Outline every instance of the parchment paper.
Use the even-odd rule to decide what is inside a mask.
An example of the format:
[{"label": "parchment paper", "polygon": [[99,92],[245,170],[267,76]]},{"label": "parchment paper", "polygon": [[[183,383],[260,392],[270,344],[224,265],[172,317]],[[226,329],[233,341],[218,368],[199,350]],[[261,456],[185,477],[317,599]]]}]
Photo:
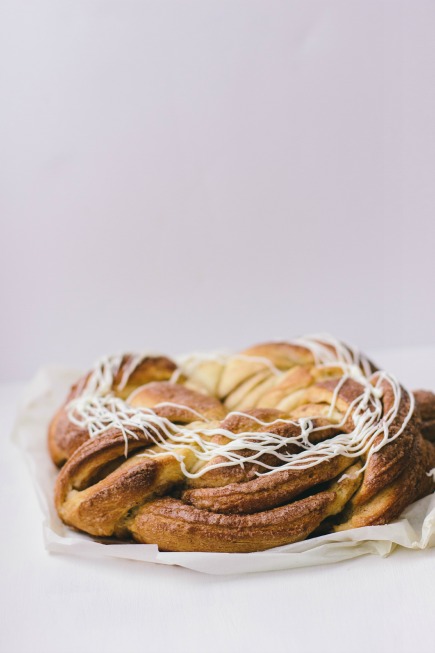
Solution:
[{"label": "parchment paper", "polygon": [[92,557],[122,558],[168,565],[178,565],[204,573],[217,574],[247,573],[317,565],[336,562],[367,554],[389,555],[397,545],[418,550],[435,545],[435,493],[411,505],[395,523],[384,526],[367,527],[324,536],[258,553],[177,553],[159,552],[156,545],[110,543],[97,542],[87,535],[72,531],[60,521],[53,504],[53,489],[57,471],[48,454],[46,442],[47,425],[51,417],[64,399],[71,384],[80,376],[80,372],[61,368],[48,367],[40,370],[26,390],[12,436],[26,460],[37,492],[43,515],[43,531],[45,545],[48,551]]}]

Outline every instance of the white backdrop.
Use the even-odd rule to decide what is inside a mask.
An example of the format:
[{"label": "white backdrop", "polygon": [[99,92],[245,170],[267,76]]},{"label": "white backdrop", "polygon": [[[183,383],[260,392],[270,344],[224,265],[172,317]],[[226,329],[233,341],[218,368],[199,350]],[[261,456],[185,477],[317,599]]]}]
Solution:
[{"label": "white backdrop", "polygon": [[43,362],[56,362],[85,366],[106,351],[150,349],[174,353],[196,349],[244,346],[263,339],[327,330],[364,347],[434,343],[434,243],[432,222],[435,214],[435,3],[430,1],[224,0],[192,1],[0,0],[1,98],[0,138],[2,247],[1,252],[1,379],[25,379]]}]

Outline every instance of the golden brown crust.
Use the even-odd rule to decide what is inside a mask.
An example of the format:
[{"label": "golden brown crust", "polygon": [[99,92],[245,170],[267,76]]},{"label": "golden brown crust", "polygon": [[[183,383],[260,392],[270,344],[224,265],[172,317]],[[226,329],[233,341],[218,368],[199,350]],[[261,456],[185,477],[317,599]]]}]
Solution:
[{"label": "golden brown crust", "polygon": [[177,366],[172,360],[164,356],[148,356],[142,359],[141,361],[128,376],[125,384],[122,383],[124,372],[134,360],[134,356],[130,354],[124,356],[119,370],[114,380],[114,386],[115,394],[124,400],[137,388],[151,382],[168,381],[176,370]]},{"label": "golden brown crust", "polygon": [[[156,414],[177,423],[189,423],[201,417],[205,420],[223,419],[227,412],[217,399],[179,385],[167,382],[153,382],[138,388],[129,399],[129,404],[135,407],[145,407],[152,408]],[[175,405],[160,405],[166,403]]]},{"label": "golden brown crust", "polygon": [[[89,437],[87,429],[79,428],[68,419],[67,406],[70,401],[81,395],[91,374],[90,371],[72,386],[65,402],[57,412],[50,423],[48,433],[48,444],[51,457],[57,466],[62,466],[79,446],[83,444]],[[137,388],[152,381],[165,381],[169,379],[177,368],[174,362],[163,356],[148,356],[142,359],[123,383],[123,376],[134,361],[134,355],[126,354],[122,358],[119,368],[113,379],[112,390],[115,396],[125,399]]]},{"label": "golden brown crust", "polygon": [[321,483],[331,480],[351,465],[352,460],[341,455],[307,469],[299,471],[291,470],[279,471],[270,475],[261,476],[243,483],[234,483],[218,488],[202,488],[185,491],[181,497],[184,501],[198,507],[214,512],[226,514],[234,514],[253,513],[270,509],[287,503],[310,488],[314,488]]},{"label": "golden brown crust", "polygon": [[424,438],[433,442],[435,441],[435,395],[433,392],[424,390],[418,390],[413,393],[415,398],[418,414],[421,420],[421,432]]},{"label": "golden brown crust", "polygon": [[315,530],[324,519],[341,511],[345,504],[353,494],[358,484],[358,478],[345,480],[340,484],[335,484],[330,489],[281,507],[254,514],[235,515],[217,514],[187,505],[181,501],[168,497],[147,503],[137,512],[128,525],[129,530],[137,541],[147,543],[157,543],[161,550],[179,551],[246,552],[259,551],[302,540]]},{"label": "golden brown crust", "polygon": [[339,524],[334,530],[340,531],[366,526],[387,524],[400,516],[404,509],[413,502],[434,490],[434,482],[426,473],[435,466],[435,448],[418,434],[407,463],[402,472],[393,482],[380,487],[379,491],[367,501],[362,502],[358,491],[348,507],[347,519]]},{"label": "golden brown crust", "polygon": [[[400,437],[386,444],[377,452],[371,454],[365,471],[363,484],[358,494],[357,505],[365,503],[382,489],[394,481],[404,470],[408,466],[413,449],[419,445],[419,435],[416,422],[413,418]],[[394,437],[401,427],[410,409],[410,399],[405,392],[402,397],[397,415],[390,427],[390,435]],[[383,382],[381,386],[383,393],[384,414],[388,412],[394,404],[394,398],[391,387],[388,383]],[[374,443],[374,447],[380,443],[383,436],[379,436]]]},{"label": "golden brown crust", "polygon": [[312,353],[304,347],[284,342],[270,342],[256,345],[247,349],[242,352],[245,356],[254,357],[265,358],[272,362],[278,369],[287,370],[297,365],[308,366],[314,364],[314,359]]},{"label": "golden brown crust", "polygon": [[[105,433],[104,437],[88,441],[75,453],[61,470],[56,484],[55,503],[59,514],[65,523],[94,535],[109,536],[120,530],[124,519],[133,508],[154,496],[158,496],[183,480],[183,475],[179,463],[173,455],[165,454],[155,457],[143,456],[152,449],[157,453],[158,447],[148,447],[149,443],[142,438],[137,439],[129,438],[129,459],[124,459],[125,442],[123,437],[115,431]],[[184,453],[188,460],[191,453],[180,448],[178,453]],[[100,478],[102,469],[106,473]],[[112,469],[114,461],[117,465]]]},{"label": "golden brown crust", "polygon": [[135,540],[145,543],[156,543],[161,550],[176,551],[246,552],[258,551],[304,539],[314,530],[327,514],[327,509],[334,499],[333,493],[325,493],[303,500],[300,504],[296,502],[274,510],[252,515],[235,516],[219,515],[188,506],[181,501],[169,497],[148,503],[139,511],[129,527]]},{"label": "golden brown crust", "polygon": [[73,454],[75,450],[81,446],[89,437],[87,429],[82,429],[71,423],[67,416],[66,407],[62,406],[57,412],[49,424],[48,437],[48,444],[51,457],[57,466],[63,465],[68,458]]},{"label": "golden brown crust", "polygon": [[[82,391],[89,374],[71,389],[69,396],[50,424],[48,438],[50,452],[57,465],[65,463],[57,479],[55,501],[58,512],[65,524],[99,537],[115,536],[158,545],[161,550],[235,552],[259,551],[300,540],[326,527],[338,530],[388,522],[398,517],[411,502],[434,490],[434,481],[427,473],[435,466],[435,446],[421,435],[430,435],[435,419],[435,394],[416,390],[416,411],[401,432],[410,410],[410,398],[403,390],[399,404],[390,384],[375,374],[373,384],[379,380],[384,416],[395,406],[397,415],[389,427],[389,442],[376,451],[376,446],[382,444],[382,434],[377,436],[369,451],[357,459],[339,454],[304,470],[282,468],[264,476],[264,465],[279,467],[283,460],[270,452],[246,463],[212,468],[226,459],[218,455],[205,463],[196,456],[198,449],[179,446],[172,454],[154,444],[154,440],[139,428],[127,436],[113,428],[93,439],[69,421],[66,406]],[[298,453],[303,445],[292,441],[300,432],[299,418],[308,418],[314,427],[323,427],[307,436],[310,443],[318,443],[352,431],[354,424],[350,410],[365,388],[353,378],[342,379],[341,367],[317,367],[310,350],[286,343],[267,343],[250,348],[227,362],[207,361],[193,370],[191,377],[180,375],[176,384],[170,381],[176,365],[164,357],[147,357],[125,377],[134,359],[127,354],[114,378],[112,392],[134,407],[150,408],[157,415],[186,429],[221,429],[222,433],[208,436],[214,444],[226,445],[234,435],[250,433],[254,443],[264,432],[284,437],[281,453]],[[187,479],[180,464],[181,457],[188,471],[202,474]],[[161,438],[167,437],[163,428],[156,427]],[[248,457],[251,451],[242,449],[238,455]],[[128,437],[128,456],[123,455]]]}]

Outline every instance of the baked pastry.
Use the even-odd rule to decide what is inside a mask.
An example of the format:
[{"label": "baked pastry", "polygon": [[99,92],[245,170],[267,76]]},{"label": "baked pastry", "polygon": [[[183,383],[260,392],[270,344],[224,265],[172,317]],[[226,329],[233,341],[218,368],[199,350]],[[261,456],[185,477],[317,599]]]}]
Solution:
[{"label": "baked pastry", "polygon": [[413,394],[402,388],[393,375],[379,369],[356,350],[332,338],[324,336],[258,345],[235,355],[192,355],[175,362],[163,356],[132,356],[105,357],[74,386],[50,424],[48,436],[50,454],[60,469],[55,488],[55,503],[59,516],[66,524],[98,538],[114,538],[157,544],[161,550],[182,551],[247,552],[270,549],[321,533],[389,522],[397,518],[410,503],[434,491],[435,445],[431,441],[435,420],[435,394],[424,390]]}]

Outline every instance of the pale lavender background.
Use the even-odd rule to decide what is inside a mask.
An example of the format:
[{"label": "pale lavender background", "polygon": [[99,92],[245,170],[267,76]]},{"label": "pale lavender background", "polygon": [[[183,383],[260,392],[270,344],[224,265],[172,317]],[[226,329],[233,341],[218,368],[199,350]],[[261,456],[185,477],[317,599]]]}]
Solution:
[{"label": "pale lavender background", "polygon": [[0,379],[25,379],[46,361],[85,366],[104,351],[151,349],[175,353],[194,349],[237,347],[267,338],[325,329],[366,348],[434,343],[435,89],[435,3],[428,1],[306,1],[130,1],[0,0],[0,103],[1,327],[2,356]]}]

